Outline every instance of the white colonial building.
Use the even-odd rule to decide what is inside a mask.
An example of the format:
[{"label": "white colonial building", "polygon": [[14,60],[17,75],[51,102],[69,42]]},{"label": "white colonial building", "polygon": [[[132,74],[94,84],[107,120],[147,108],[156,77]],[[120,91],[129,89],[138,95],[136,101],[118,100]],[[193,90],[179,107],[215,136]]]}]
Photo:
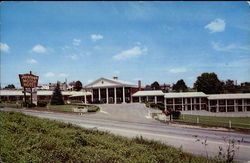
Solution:
[{"label": "white colonial building", "polygon": [[104,78],[102,77],[90,83],[84,87],[87,90],[91,92],[92,92],[93,96],[92,97],[92,102],[95,103],[105,103],[109,104],[114,103],[114,104],[121,103],[128,103],[132,102],[132,95],[136,90],[136,89],[138,86],[131,83],[119,80],[117,79],[119,78],[115,77],[112,79]]}]

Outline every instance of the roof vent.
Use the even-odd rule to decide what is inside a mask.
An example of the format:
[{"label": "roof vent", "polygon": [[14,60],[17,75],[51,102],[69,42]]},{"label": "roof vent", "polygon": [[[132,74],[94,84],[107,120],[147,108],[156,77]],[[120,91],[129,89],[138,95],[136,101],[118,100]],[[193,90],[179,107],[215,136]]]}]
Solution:
[{"label": "roof vent", "polygon": [[118,80],[118,77],[113,77],[113,80]]}]

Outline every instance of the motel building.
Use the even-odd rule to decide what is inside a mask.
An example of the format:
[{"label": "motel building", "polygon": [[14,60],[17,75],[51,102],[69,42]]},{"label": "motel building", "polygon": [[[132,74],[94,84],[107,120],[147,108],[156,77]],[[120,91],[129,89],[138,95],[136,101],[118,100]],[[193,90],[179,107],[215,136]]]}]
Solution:
[{"label": "motel building", "polygon": [[[160,90],[144,90],[141,87],[141,83],[139,80],[137,85],[128,82],[122,81],[115,77],[111,79],[105,78],[102,77],[90,83],[84,87],[84,91],[62,91],[62,94],[65,101],[70,100],[79,100],[85,103],[97,103],[111,104],[132,103],[143,103],[147,102],[152,103],[160,103],[164,104],[166,110],[184,111],[201,110],[205,110],[211,112],[243,112],[250,111],[250,93],[224,94],[215,94],[209,95],[202,92],[191,92],[169,93],[164,93]],[[22,90],[0,90],[1,101],[22,101],[24,97]],[[53,93],[53,91],[43,90],[37,90],[37,100],[50,100]],[[30,98],[30,94],[28,92],[26,97]]]},{"label": "motel building", "polygon": [[132,94],[136,92],[138,90],[138,86],[131,83],[119,80],[118,79],[117,77],[113,77],[112,79],[104,78],[100,78],[90,83],[84,87],[84,88],[92,93],[92,100],[90,100],[94,103],[101,103],[112,104],[127,103],[131,103],[132,101]]}]

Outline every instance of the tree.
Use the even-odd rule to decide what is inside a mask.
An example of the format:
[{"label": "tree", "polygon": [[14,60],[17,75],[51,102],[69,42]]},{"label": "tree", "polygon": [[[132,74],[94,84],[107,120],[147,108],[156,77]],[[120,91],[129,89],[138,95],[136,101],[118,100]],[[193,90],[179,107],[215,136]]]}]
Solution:
[{"label": "tree", "polygon": [[76,81],[74,88],[74,90],[79,91],[82,89],[82,83],[80,81]]},{"label": "tree", "polygon": [[223,87],[224,93],[236,93],[237,89],[237,86],[235,85],[233,80],[228,79],[228,81],[227,79],[224,83],[223,81]]},{"label": "tree", "polygon": [[15,88],[14,84],[10,84],[8,85],[3,89],[15,89]]},{"label": "tree", "polygon": [[214,73],[202,73],[201,76],[198,76],[196,82],[194,84],[194,88],[196,88],[198,92],[199,91],[203,92],[207,94],[215,94],[223,92],[222,83],[218,78],[216,74]]},{"label": "tree", "polygon": [[151,88],[154,90],[160,90],[160,86],[158,82],[156,80],[155,82],[151,84]]},{"label": "tree", "polygon": [[55,88],[53,92],[53,95],[52,95],[50,104],[53,105],[64,105],[64,102],[62,94],[60,88],[59,82],[58,82],[56,87]]},{"label": "tree", "polygon": [[187,91],[188,88],[187,87],[183,79],[179,80],[176,82],[177,83],[173,85],[173,90],[177,91],[178,92],[183,91],[183,92]]}]

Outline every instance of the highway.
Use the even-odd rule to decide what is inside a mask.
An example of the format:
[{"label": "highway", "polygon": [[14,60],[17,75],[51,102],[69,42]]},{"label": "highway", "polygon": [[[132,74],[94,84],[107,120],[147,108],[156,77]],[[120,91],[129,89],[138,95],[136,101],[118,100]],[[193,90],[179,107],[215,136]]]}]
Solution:
[{"label": "highway", "polygon": [[[168,125],[151,119],[146,120],[146,118],[142,121],[137,120],[135,121],[117,117],[113,118],[107,118],[110,117],[114,117],[108,112],[112,113],[113,112],[105,108],[101,112],[97,114],[83,115],[74,114],[43,111],[30,110],[26,109],[19,109],[1,108],[1,110],[8,110],[19,111],[32,116],[65,122],[67,122],[78,125],[85,128],[96,129],[109,132],[118,135],[129,137],[141,136],[145,138],[160,141],[163,143],[179,148],[181,148],[185,151],[191,153],[206,156],[206,152],[210,156],[218,156],[219,146],[221,146],[225,150],[227,145],[224,141],[224,137],[228,137],[237,141],[236,145],[239,149],[236,154],[236,160],[242,162],[246,162],[250,160],[250,135],[241,133],[203,129],[191,128],[187,128],[175,126]],[[208,146],[203,145],[201,142],[205,140],[206,138]],[[196,141],[199,139],[201,141]]]}]

